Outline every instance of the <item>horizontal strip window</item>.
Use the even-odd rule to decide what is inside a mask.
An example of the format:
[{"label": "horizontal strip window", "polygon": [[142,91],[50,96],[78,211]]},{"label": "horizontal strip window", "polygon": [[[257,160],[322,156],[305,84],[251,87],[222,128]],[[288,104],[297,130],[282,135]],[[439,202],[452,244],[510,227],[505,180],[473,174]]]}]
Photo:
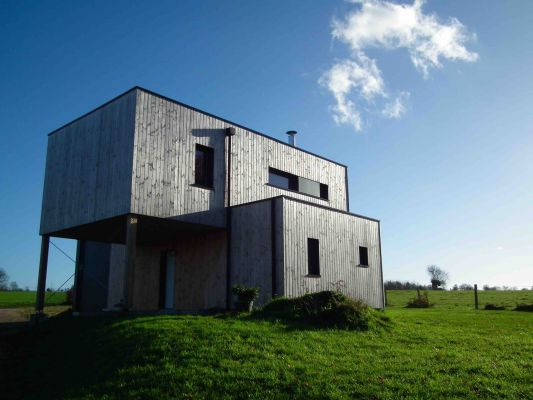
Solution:
[{"label": "horizontal strip window", "polygon": [[293,191],[326,200],[329,200],[329,194],[328,185],[324,184],[305,178],[301,177],[273,168],[269,168],[269,184],[279,188]]}]

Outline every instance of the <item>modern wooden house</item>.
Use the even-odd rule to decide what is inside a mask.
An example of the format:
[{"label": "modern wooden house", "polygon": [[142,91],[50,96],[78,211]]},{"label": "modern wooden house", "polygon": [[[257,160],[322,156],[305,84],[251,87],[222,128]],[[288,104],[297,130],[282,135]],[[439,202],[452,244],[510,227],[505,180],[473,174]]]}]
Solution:
[{"label": "modern wooden house", "polygon": [[379,220],[349,213],[347,167],[294,146],[294,132],[288,132],[292,142],[287,143],[141,88],[136,87],[49,134],[40,232],[42,239],[37,311],[42,311],[50,236],[78,240],[74,308],[82,313],[113,309],[118,306],[131,310],[146,311],[166,309],[187,311],[232,307],[231,285],[260,286],[260,305],[277,296],[297,296],[316,291],[338,289],[377,308],[384,308]]}]

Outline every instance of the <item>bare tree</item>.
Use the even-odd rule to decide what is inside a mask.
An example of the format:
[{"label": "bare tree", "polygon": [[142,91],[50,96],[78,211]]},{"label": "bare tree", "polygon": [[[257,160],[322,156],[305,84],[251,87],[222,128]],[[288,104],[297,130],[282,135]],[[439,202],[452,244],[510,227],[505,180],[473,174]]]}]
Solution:
[{"label": "bare tree", "polygon": [[9,275],[7,273],[3,268],[0,268],[0,291],[6,291],[8,288]]},{"label": "bare tree", "polygon": [[16,281],[12,281],[10,284],[10,291],[18,291],[19,289],[19,287]]},{"label": "bare tree", "polygon": [[430,265],[427,267],[427,271],[430,277],[431,284],[432,290],[436,290],[440,287],[445,287],[449,277],[448,273],[439,267],[435,265]]}]

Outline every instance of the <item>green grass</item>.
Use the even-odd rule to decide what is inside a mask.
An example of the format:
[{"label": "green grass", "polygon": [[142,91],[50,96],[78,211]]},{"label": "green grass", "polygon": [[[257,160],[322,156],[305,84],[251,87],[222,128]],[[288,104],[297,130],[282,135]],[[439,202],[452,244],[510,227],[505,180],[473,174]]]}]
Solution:
[{"label": "green grass", "polygon": [[[474,309],[474,291],[443,291],[421,290],[422,293],[427,292],[430,302],[435,305],[433,307],[441,309],[464,309],[462,310]],[[529,290],[521,291],[478,291],[479,308],[482,309],[485,304],[489,304],[502,305],[509,309],[515,308],[517,304],[526,303],[530,304],[533,303],[533,291]],[[398,308],[405,307],[408,301],[414,298],[417,294],[416,290],[387,290],[387,308]]]},{"label": "green grass", "polygon": [[423,398],[533,399],[533,314],[510,311],[477,311],[462,307],[449,308],[442,306],[429,309],[407,309],[397,306],[385,311],[392,321],[391,329],[362,332],[304,328],[238,316],[153,316],[122,318],[80,318],[56,317],[32,330],[0,338],[1,357],[0,386],[7,398],[108,398],[168,399],[172,398],[333,399],[365,398],[380,399]]},{"label": "green grass", "polygon": [[[26,292],[24,291],[13,291],[15,292],[7,291],[0,291],[0,308],[7,308],[30,307],[35,305],[36,299],[36,291],[31,291]],[[66,300],[66,292],[58,292],[54,294],[53,292],[46,292],[45,299],[45,305],[58,305],[63,304]]]}]

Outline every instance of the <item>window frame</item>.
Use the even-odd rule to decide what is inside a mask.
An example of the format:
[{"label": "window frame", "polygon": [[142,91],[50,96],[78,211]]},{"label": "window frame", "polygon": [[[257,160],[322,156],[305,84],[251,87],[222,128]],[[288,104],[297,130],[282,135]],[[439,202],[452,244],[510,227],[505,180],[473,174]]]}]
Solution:
[{"label": "window frame", "polygon": [[[329,202],[329,186],[325,184],[306,178],[297,176],[297,175],[286,172],[273,167],[268,167],[268,181],[266,185],[280,189],[285,190],[318,199]],[[299,180],[300,178],[309,180],[318,184],[320,196],[316,196],[308,193],[303,192],[299,190]],[[289,179],[289,188],[284,187],[279,185],[273,184],[270,179],[271,174],[277,175],[281,177]],[[325,193],[325,197],[321,196]]]},{"label": "window frame", "polygon": [[[321,277],[320,268],[320,243],[319,239],[307,237],[307,277]],[[310,246],[311,243],[314,246]]]},{"label": "window frame", "polygon": [[[358,266],[361,267],[369,267],[369,260],[368,247],[366,246],[358,246],[358,257],[359,261]],[[366,258],[366,263],[361,262],[363,261],[362,258]],[[364,257],[362,256],[363,254],[362,250],[363,251],[364,251],[365,255]]]},{"label": "window frame", "polygon": [[[214,157],[214,148],[200,144],[196,143],[195,145],[194,162],[194,182],[193,186],[214,190],[214,172],[215,168]],[[197,160],[197,156],[198,152],[203,152],[203,177],[199,177],[198,167]]]}]

